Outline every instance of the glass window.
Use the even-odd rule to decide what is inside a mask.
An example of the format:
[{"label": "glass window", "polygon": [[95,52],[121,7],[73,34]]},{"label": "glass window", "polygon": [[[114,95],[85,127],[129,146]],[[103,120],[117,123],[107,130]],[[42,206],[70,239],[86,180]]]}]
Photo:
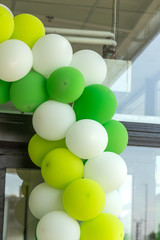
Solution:
[{"label": "glass window", "polygon": [[[119,190],[123,205],[123,209],[120,218],[124,226],[125,232],[125,240],[142,240],[159,239],[160,233],[160,159],[160,149],[155,148],[137,147],[130,146],[121,154],[127,165],[128,169],[128,175],[126,181]],[[8,169],[6,175],[5,198],[4,224],[3,237],[4,240],[11,240],[18,239],[20,240],[27,239],[25,240],[34,239],[36,225],[38,220],[34,218],[28,209],[28,198],[30,193],[34,187],[43,181],[39,170],[14,170]],[[151,238],[154,234],[157,238]]]}]

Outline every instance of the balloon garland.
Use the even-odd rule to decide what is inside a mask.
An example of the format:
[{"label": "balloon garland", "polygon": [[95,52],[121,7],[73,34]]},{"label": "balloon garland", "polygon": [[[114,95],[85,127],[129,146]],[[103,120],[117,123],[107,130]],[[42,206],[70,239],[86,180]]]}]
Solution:
[{"label": "balloon garland", "polygon": [[42,240],[123,240],[124,236],[123,226],[119,219],[122,206],[117,190],[126,179],[127,169],[125,162],[119,155],[127,146],[128,138],[127,130],[120,122],[111,119],[115,113],[117,105],[116,98],[112,91],[105,86],[101,85],[105,78],[107,73],[106,63],[98,53],[90,50],[82,50],[73,54],[71,45],[64,37],[57,34],[51,34],[45,35],[45,29],[42,22],[37,18],[29,14],[21,14],[14,17],[9,9],[1,4],[0,9],[0,101],[1,105],[11,99],[14,106],[20,111],[33,113],[33,126],[36,133],[31,139],[28,146],[28,152],[33,163],[40,167],[44,182],[35,187],[29,196],[29,207],[33,216],[39,220],[36,230],[36,239]]}]

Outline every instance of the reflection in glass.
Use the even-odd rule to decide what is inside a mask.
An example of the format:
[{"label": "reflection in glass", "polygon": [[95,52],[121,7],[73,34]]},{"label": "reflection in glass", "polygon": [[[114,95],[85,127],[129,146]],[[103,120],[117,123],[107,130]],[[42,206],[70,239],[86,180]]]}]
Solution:
[{"label": "reflection in glass", "polygon": [[28,198],[30,193],[34,187],[38,185],[42,181],[41,174],[39,170],[14,170],[8,169],[6,175],[5,198],[4,223],[3,234],[3,240],[25,240],[30,239],[35,240],[35,230],[38,220],[33,217],[28,208]]}]

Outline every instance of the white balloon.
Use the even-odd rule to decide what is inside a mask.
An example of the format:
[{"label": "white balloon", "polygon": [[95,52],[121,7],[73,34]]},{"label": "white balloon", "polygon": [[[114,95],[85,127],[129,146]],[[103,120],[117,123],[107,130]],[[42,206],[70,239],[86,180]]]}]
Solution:
[{"label": "white balloon", "polygon": [[55,70],[58,68],[62,67],[67,66],[69,65],[72,59],[73,52],[72,48],[70,44],[66,38],[57,34],[49,34],[40,38],[35,44],[32,49],[34,62],[33,60],[33,69],[47,77]]},{"label": "white balloon", "polygon": [[14,17],[14,16],[11,10],[6,6],[2,4],[0,4],[0,6],[5,8],[6,9],[11,13],[12,17]]},{"label": "white balloon", "polygon": [[100,84],[105,80],[107,72],[107,66],[104,60],[97,52],[90,50],[80,50],[73,55],[72,61],[70,65],[71,66],[78,69],[83,75],[85,79],[85,83],[87,87],[87,85],[96,84]]},{"label": "white balloon", "polygon": [[43,138],[47,140],[52,140],[54,141],[59,140],[65,137],[68,130],[72,124],[76,121],[76,117],[74,112],[71,106],[67,104],[59,102],[53,100],[49,100],[40,105],[36,110],[33,115],[33,126],[38,135]]},{"label": "white balloon", "polygon": [[85,165],[84,176],[84,177],[89,178],[99,183],[106,193],[107,192],[112,191],[120,187],[124,182],[126,178],[127,174],[127,167],[123,159],[118,155],[112,152],[104,152],[101,154],[96,158],[88,160]]},{"label": "white balloon", "polygon": [[37,226],[37,236],[38,240],[79,240],[80,236],[80,227],[77,221],[70,217],[67,213],[58,211],[54,212],[49,213],[43,217],[40,221]]},{"label": "white balloon", "polygon": [[50,186],[46,183],[41,183],[33,189],[30,195],[29,200],[29,208],[33,216],[39,219],[40,219],[45,215],[50,212],[55,211],[64,211],[62,200],[63,193],[64,191],[60,189],[56,189]]},{"label": "white balloon", "polygon": [[114,215],[117,217],[119,217],[121,213],[122,209],[122,204],[121,197],[118,191],[115,191],[111,192],[105,193],[106,197],[106,203],[104,208],[102,212],[102,213],[106,213]]},{"label": "white balloon", "polygon": [[105,149],[108,143],[108,135],[105,129],[101,124],[96,121],[87,119],[83,119],[83,120],[78,121],[71,126],[67,133],[66,138],[66,144],[69,150],[79,157],[83,159],[93,158],[97,156],[102,153]]},{"label": "white balloon", "polygon": [[23,42],[19,40],[12,39],[4,42],[0,44],[0,79],[9,82],[15,81],[20,79],[27,75],[31,69],[33,64],[33,57],[32,52],[28,46],[28,45]]}]

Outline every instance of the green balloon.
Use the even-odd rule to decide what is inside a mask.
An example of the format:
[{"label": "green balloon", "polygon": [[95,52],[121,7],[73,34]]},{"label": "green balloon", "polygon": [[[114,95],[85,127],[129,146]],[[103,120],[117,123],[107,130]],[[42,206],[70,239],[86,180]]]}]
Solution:
[{"label": "green balloon", "polygon": [[9,92],[10,90],[11,82],[6,82],[2,80],[0,80],[0,104],[3,104],[9,101],[10,101],[10,96]]},{"label": "green balloon", "polygon": [[35,228],[35,239],[38,240],[37,237],[37,230],[38,222]]},{"label": "green balloon", "polygon": [[115,152],[113,153],[119,154],[123,152],[126,147],[128,143],[128,133],[125,127],[122,123],[115,120],[111,120],[104,124],[103,125],[107,132],[108,136],[108,144],[105,150],[106,151]]},{"label": "green balloon", "polygon": [[46,155],[47,154],[51,151],[57,148],[67,148],[65,143],[65,139],[63,139],[56,141],[49,141],[42,138],[37,134],[35,134],[31,139],[28,146],[28,152],[31,159],[34,164],[40,167],[41,167],[42,163],[43,160]]},{"label": "green balloon", "polygon": [[38,73],[34,71],[30,71],[26,76],[19,80],[12,83],[10,90],[10,95],[12,103],[16,106],[15,107],[21,111],[26,112],[34,112],[38,106],[49,99],[48,93],[47,90],[47,81],[45,77],[39,73]]},{"label": "green balloon", "polygon": [[84,89],[85,85],[85,81],[83,76],[80,71],[72,67],[62,67],[53,72],[48,79],[47,84],[48,92],[50,96],[53,100],[59,101],[65,103],[71,103],[73,102],[80,97]]},{"label": "green balloon", "polygon": [[99,122],[103,124],[110,120],[113,116],[114,115],[116,110],[117,104],[116,98],[112,91],[107,87],[103,85],[97,84],[92,84],[94,85],[90,85],[85,88],[83,93],[78,100],[76,100],[73,106],[74,110],[76,114],[77,121],[83,119],[91,119]]}]

